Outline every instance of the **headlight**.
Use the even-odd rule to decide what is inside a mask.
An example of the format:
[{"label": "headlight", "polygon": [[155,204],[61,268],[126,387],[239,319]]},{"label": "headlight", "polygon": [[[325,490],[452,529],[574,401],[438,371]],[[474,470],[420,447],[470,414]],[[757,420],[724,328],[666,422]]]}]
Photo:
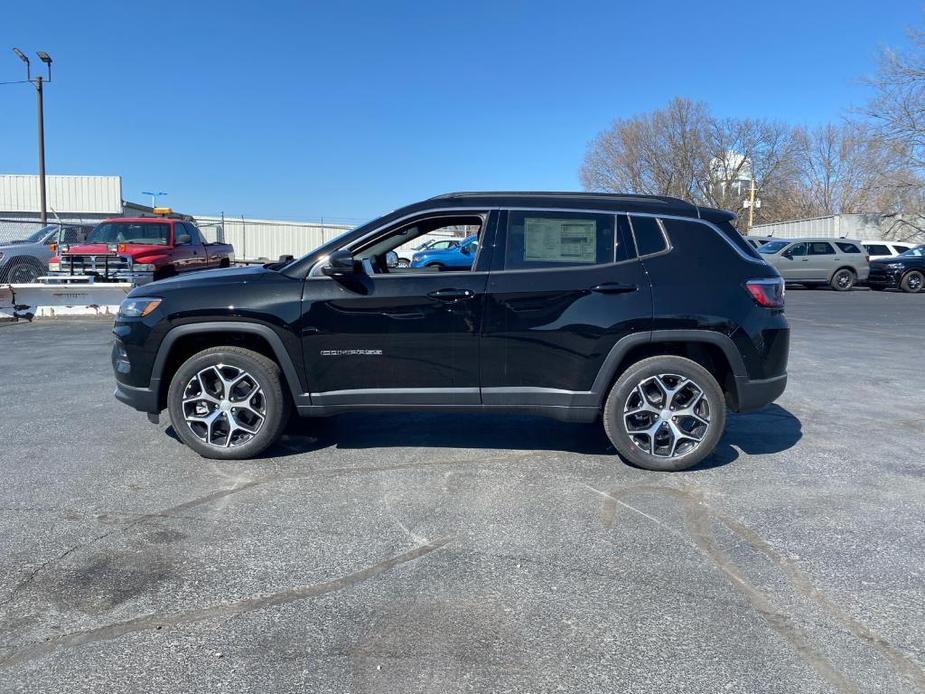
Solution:
[{"label": "headlight", "polygon": [[905,264],[900,262],[893,262],[895,263],[890,263],[886,264],[886,267],[890,269],[903,269],[905,268]]},{"label": "headlight", "polygon": [[158,307],[162,300],[154,298],[127,298],[121,304],[119,310],[120,315],[127,317],[143,317],[148,315]]},{"label": "headlight", "polygon": [[116,253],[118,249],[118,245],[114,243],[109,243],[107,246],[108,251],[112,253]]},{"label": "headlight", "polygon": [[139,272],[154,272],[156,268],[154,264],[135,263],[131,267],[132,271]]}]

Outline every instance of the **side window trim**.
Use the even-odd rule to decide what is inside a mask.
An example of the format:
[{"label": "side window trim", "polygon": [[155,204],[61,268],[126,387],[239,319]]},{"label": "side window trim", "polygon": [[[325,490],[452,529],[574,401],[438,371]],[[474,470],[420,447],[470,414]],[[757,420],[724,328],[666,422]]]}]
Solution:
[{"label": "side window trim", "polygon": [[[673,215],[639,212],[634,212],[630,213],[625,213],[630,216],[645,217],[654,217],[659,220],[672,219],[688,222],[698,223],[707,227],[718,236],[741,258],[752,263],[763,265],[767,264],[763,258],[755,258],[745,253],[740,249],[717,228],[713,223],[706,219]],[[664,224],[662,224],[663,229],[664,231]]]}]

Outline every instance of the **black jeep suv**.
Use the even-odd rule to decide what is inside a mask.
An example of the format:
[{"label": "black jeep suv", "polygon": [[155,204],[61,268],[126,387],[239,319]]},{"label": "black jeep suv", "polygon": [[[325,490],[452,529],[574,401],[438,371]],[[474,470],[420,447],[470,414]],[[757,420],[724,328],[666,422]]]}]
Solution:
[{"label": "black jeep suv", "polygon": [[[783,313],[783,280],[732,227],[733,214],[663,197],[576,193],[455,193],[407,206],[337,237],[302,258],[263,266],[205,271],[136,288],[123,303],[114,327],[113,363],[117,381],[116,397],[153,419],[166,407],[177,436],[201,455],[212,458],[248,458],[259,454],[279,436],[293,407],[302,416],[324,416],[350,411],[528,412],[581,423],[600,419],[619,454],[634,465],[657,470],[681,470],[711,454],[723,432],[726,407],[743,412],[770,404],[785,388],[790,329]],[[424,234],[461,238],[476,235],[469,268],[399,267],[394,249]]]}]

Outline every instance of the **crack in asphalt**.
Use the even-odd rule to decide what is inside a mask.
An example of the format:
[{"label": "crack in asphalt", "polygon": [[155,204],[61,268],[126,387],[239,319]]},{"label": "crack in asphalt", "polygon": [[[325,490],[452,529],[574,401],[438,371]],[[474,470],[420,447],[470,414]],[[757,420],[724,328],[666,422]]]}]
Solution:
[{"label": "crack in asphalt", "polygon": [[383,573],[403,564],[425,556],[443,547],[452,541],[454,537],[445,537],[414,548],[365,568],[338,578],[318,583],[300,586],[262,596],[252,596],[225,603],[166,614],[151,614],[87,630],[69,633],[40,642],[36,642],[15,650],[0,658],[0,668],[6,668],[47,655],[58,650],[104,641],[109,641],[130,634],[166,626],[174,627],[223,617],[232,618],[247,612],[274,607],[346,589]]},{"label": "crack in asphalt", "polygon": [[[872,629],[837,606],[788,558],[776,550],[756,532],[736,519],[707,505],[701,493],[674,488],[651,485],[638,485],[605,492],[584,484],[588,489],[605,498],[602,522],[611,528],[620,507],[633,511],[686,541],[690,539],[694,544],[746,599],[768,624],[794,648],[800,657],[837,690],[849,694],[860,692],[859,687],[840,671],[811,644],[812,637],[796,624],[791,616],[774,608],[767,595],[748,580],[741,569],[719,545],[712,527],[714,521],[721,523],[730,531],[785,572],[796,592],[813,603],[860,641],[872,647],[893,664],[899,674],[909,679],[920,689],[925,690],[925,672],[907,655]],[[657,518],[623,501],[624,497],[639,493],[649,493],[672,497],[683,504],[688,536]]]},{"label": "crack in asphalt", "polygon": [[10,606],[25,589],[29,587],[39,575],[55,564],[82,548],[90,546],[116,533],[124,532],[136,526],[156,519],[177,517],[185,511],[223,499],[235,494],[263,485],[286,481],[310,478],[320,475],[341,474],[360,474],[442,466],[473,465],[519,460],[534,457],[535,453],[518,453],[485,458],[443,461],[427,461],[380,466],[344,467],[309,470],[294,473],[268,476],[239,483],[232,487],[216,490],[182,503],[158,511],[136,515],[129,521],[89,540],[77,543],[58,555],[47,560],[34,569],[23,579],[12,588],[10,594],[0,602],[0,607]]}]

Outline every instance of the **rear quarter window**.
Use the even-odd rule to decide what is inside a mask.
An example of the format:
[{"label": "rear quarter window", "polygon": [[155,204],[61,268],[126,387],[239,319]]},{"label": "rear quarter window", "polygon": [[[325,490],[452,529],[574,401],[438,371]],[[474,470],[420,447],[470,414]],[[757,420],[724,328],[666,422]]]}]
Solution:
[{"label": "rear quarter window", "polygon": [[869,244],[865,246],[867,250],[870,255],[891,255],[891,251],[886,245],[874,244]]},{"label": "rear quarter window", "polygon": [[858,254],[862,252],[857,245],[849,243],[843,242],[837,242],[836,244],[840,250],[844,253]]}]

